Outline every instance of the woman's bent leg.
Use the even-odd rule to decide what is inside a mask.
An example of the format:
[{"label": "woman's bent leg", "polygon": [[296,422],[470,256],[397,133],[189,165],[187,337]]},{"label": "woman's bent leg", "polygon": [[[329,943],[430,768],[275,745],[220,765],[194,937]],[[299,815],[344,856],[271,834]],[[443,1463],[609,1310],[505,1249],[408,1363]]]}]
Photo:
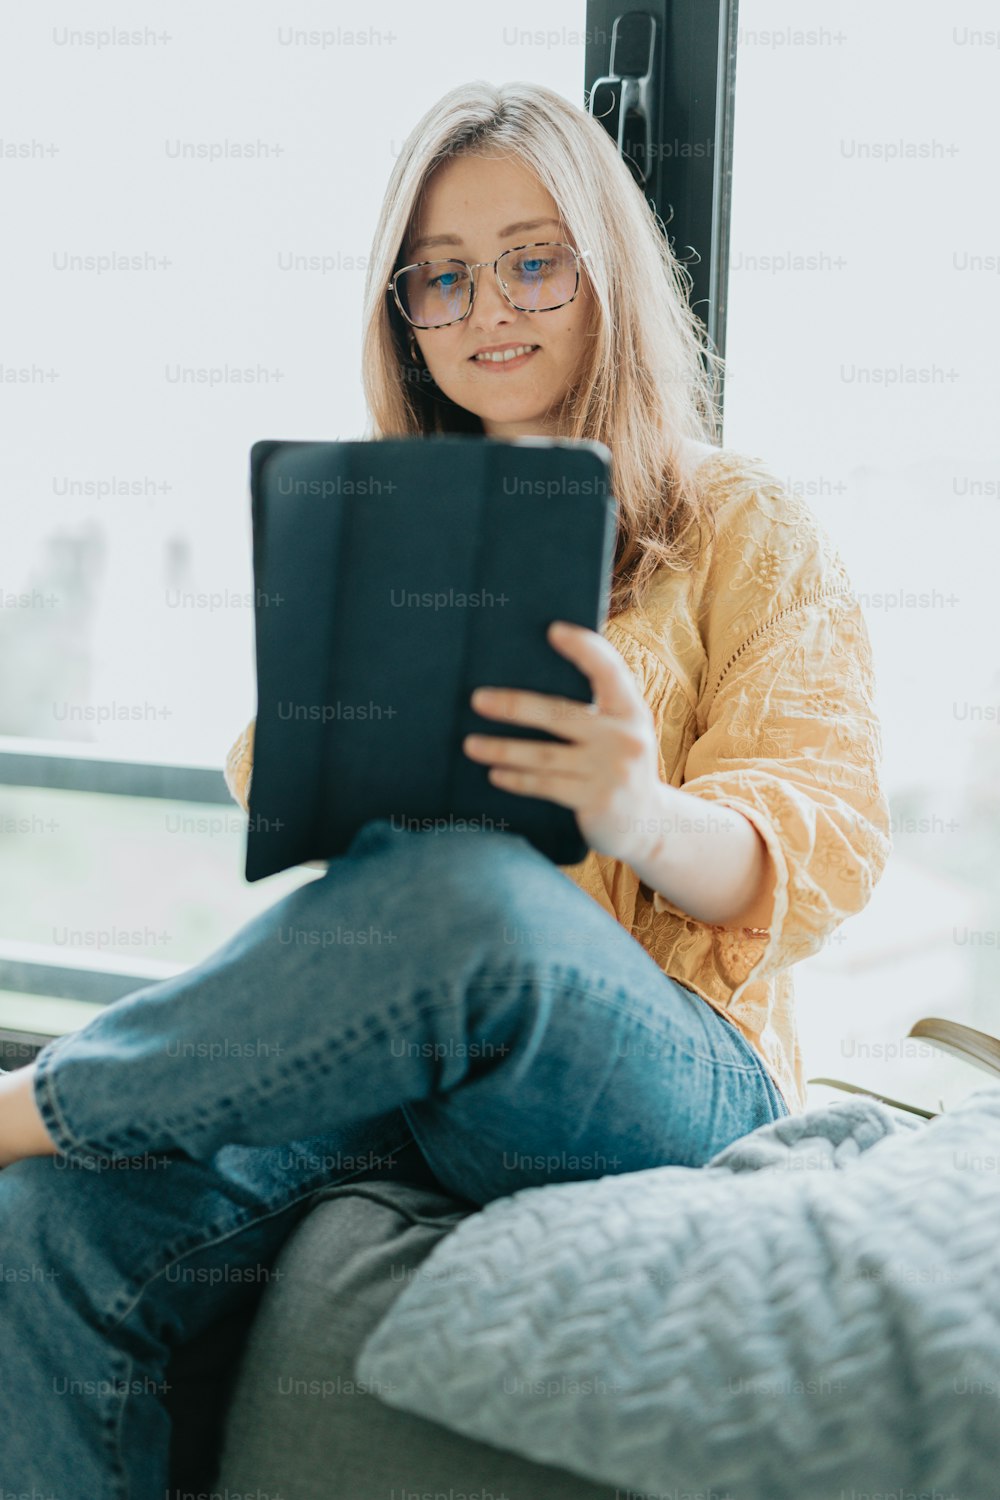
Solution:
[{"label": "woman's bent leg", "polygon": [[[49,1044],[39,1055],[35,1098],[59,1151],[71,1157],[174,1149],[203,1160],[229,1142],[263,1146],[314,1134],[333,1137],[362,1118],[402,1108],[437,1177],[453,1192],[480,1201],[553,1176],[589,1177],[673,1162],[697,1165],[745,1132],[787,1111],[762,1063],[733,1026],[684,986],[668,979],[624,929],[522,837],[481,831],[397,832],[376,821],[361,829],[347,855],[247,925],[217,953],[193,970],[119,1001],[78,1032]],[[511,1150],[524,1161],[508,1167]]]},{"label": "woman's bent leg", "polygon": [[[168,1362],[172,1350],[260,1292],[280,1248],[321,1187],[359,1175],[405,1175],[412,1138],[399,1112],[330,1143],[316,1138],[277,1148],[225,1147],[209,1162],[168,1154],[92,1162],[88,1169],[60,1157],[28,1158],[0,1171],[0,1467],[3,1493],[43,1494],[49,1500],[139,1500],[167,1493],[171,1431]],[[330,1168],[330,1149],[351,1146],[358,1171]]]}]

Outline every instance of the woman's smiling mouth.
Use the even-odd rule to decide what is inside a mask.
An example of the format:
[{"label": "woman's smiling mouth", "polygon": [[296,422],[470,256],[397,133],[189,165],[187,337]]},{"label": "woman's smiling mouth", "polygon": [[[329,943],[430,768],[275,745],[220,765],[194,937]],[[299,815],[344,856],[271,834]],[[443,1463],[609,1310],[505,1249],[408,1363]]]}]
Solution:
[{"label": "woman's smiling mouth", "polygon": [[512,343],[478,351],[469,361],[481,368],[492,371],[500,371],[523,366],[540,347],[526,343]]}]

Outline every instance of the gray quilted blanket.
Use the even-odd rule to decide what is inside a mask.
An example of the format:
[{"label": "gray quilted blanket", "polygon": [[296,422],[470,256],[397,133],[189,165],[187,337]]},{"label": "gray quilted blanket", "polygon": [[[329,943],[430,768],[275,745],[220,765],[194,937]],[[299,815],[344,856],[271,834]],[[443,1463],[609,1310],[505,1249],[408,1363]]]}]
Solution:
[{"label": "gray quilted blanket", "polygon": [[654,1496],[718,1500],[1000,1500],[1000,1087],[991,1085],[928,1123],[904,1121],[875,1101],[857,1097],[788,1117],[754,1131],[699,1168],[671,1167],[521,1190],[469,1215],[437,1245],[362,1348],[355,1373],[395,1405],[474,1438],[588,1478]]}]

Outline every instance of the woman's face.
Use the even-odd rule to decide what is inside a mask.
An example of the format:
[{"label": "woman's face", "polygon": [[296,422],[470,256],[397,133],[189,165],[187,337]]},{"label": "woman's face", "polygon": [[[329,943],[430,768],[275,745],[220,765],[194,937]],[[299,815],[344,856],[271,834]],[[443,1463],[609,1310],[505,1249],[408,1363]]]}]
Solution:
[{"label": "woman's face", "polygon": [[[556,419],[550,413],[572,385],[584,355],[593,294],[583,267],[575,300],[559,308],[533,313],[517,311],[506,300],[489,265],[476,269],[473,309],[465,319],[441,328],[411,330],[437,387],[457,404],[480,417],[489,436],[556,435]],[[511,158],[458,155],[440,164],[427,180],[417,223],[411,229],[407,261],[456,258],[472,263],[489,261],[513,246],[549,240],[573,244],[552,197],[529,168]],[[482,348],[499,349],[522,344],[537,346],[534,353],[509,368],[477,363],[472,357]],[[447,237],[447,243],[423,244],[425,237]]]}]

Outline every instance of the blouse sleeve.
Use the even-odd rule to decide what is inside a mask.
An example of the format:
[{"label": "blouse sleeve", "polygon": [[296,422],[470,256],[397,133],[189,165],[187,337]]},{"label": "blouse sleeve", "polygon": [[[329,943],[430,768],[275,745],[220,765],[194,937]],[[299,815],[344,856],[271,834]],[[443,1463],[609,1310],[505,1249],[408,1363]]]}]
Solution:
[{"label": "blouse sleeve", "polygon": [[230,749],[227,755],[224,768],[224,777],[230,793],[245,812],[249,812],[248,803],[252,771],[255,725],[255,717],[249,723]]},{"label": "blouse sleeve", "polygon": [[[869,637],[861,607],[827,536],[814,520],[813,547],[808,526],[798,529],[786,578],[770,581],[769,604],[754,624],[753,591],[744,594],[739,607],[740,635],[720,631],[709,656],[711,685],[698,713],[703,729],[687,753],[681,785],[688,793],[741,811],[759,832],[773,860],[777,879],[771,928],[742,930],[711,923],[720,961],[736,985],[732,999],[738,999],[744,987],[817,952],[841,921],[865,907],[891,853],[890,810],[879,780],[882,746]],[[656,891],[652,908],[691,917]]]}]

